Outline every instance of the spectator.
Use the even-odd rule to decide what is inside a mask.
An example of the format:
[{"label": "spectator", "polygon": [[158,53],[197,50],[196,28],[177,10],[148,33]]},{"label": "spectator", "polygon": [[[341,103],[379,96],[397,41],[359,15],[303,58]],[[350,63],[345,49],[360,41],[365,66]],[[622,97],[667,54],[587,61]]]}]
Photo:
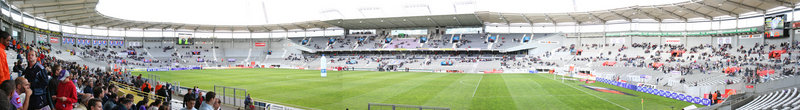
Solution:
[{"label": "spectator", "polygon": [[112,109],[113,110],[131,110],[132,105],[133,107],[133,103],[132,99],[125,98],[121,98],[120,100],[119,98],[120,105],[117,106]]},{"label": "spectator", "polygon": [[57,93],[57,95],[51,98],[56,99],[56,110],[72,110],[73,106],[74,105],[72,104],[77,102],[77,93],[76,88],[73,82],[72,82],[70,74],[66,70],[62,70],[59,79],[61,81],[58,86]]},{"label": "spectator", "polygon": [[107,96],[108,100],[104,102],[103,106],[102,104],[102,109],[105,110],[111,110],[115,108],[118,104],[118,101],[119,97],[114,93],[112,93]]},{"label": "spectator", "polygon": [[194,98],[196,97],[192,97],[190,96],[194,94],[192,93],[187,93],[184,98],[184,108],[180,109],[183,110],[196,110],[198,109],[194,108],[196,99]]},{"label": "spectator", "polygon": [[143,100],[141,100],[135,104],[133,108],[136,108],[138,110],[147,110],[147,102],[149,102],[149,99],[147,98],[143,98]]},{"label": "spectator", "polygon": [[206,93],[205,99],[203,104],[201,105],[199,110],[217,110],[215,109],[214,109],[212,105],[217,102],[215,95],[216,95],[215,92],[210,92]]},{"label": "spectator", "polygon": [[6,46],[8,46],[9,41],[10,37],[11,37],[9,33],[4,31],[0,31],[0,73],[0,81],[10,80],[10,75],[11,75],[8,67],[9,67],[8,63],[7,62],[7,58],[5,50],[6,50]]},{"label": "spectator", "polygon": [[14,90],[16,85],[15,86],[14,81],[10,80],[6,80],[1,82],[0,85],[0,110],[13,110],[14,108],[15,107],[10,104],[12,104],[10,101]]},{"label": "spectator", "polygon": [[244,102],[246,108],[247,106],[247,110],[251,110],[254,109],[252,104],[252,100],[249,93],[248,95],[247,93],[247,97],[246,95]]},{"label": "spectator", "polygon": [[81,95],[79,99],[79,101],[77,105],[71,110],[88,110],[88,107],[89,99],[93,98],[92,97],[88,95]]},{"label": "spectator", "polygon": [[22,74],[21,74],[24,69],[21,64],[21,60],[17,61],[16,61],[13,67],[13,72],[19,73],[17,74],[20,76],[22,76]]},{"label": "spectator", "polygon": [[221,100],[216,100],[213,105],[213,110],[221,110]]},{"label": "spectator", "polygon": [[30,88],[30,84],[27,79],[26,79],[23,77],[17,77],[15,80],[16,86],[16,90],[14,94],[14,98],[13,96],[11,102],[15,107],[16,109],[21,110],[28,110],[30,97],[32,93],[32,91]]},{"label": "spectator", "polygon": [[96,98],[94,98],[89,100],[87,105],[88,109],[89,110],[103,110],[102,106],[104,105],[100,102],[103,100]]},{"label": "spectator", "polygon": [[162,104],[160,100],[155,100],[154,102],[150,103],[150,104],[147,110],[157,110],[161,107],[159,106],[163,106],[160,104]]},{"label": "spectator", "polygon": [[160,110],[171,110],[170,107],[170,103],[167,101],[163,102],[163,104],[157,109]]},{"label": "spectator", "polygon": [[49,95],[47,91],[48,90],[47,86],[50,79],[47,75],[47,71],[44,68],[38,61],[36,52],[32,50],[28,50],[26,54],[26,59],[28,63],[28,67],[23,71],[24,77],[29,80],[31,85],[30,88],[32,89],[33,93],[30,98],[30,102],[29,106],[30,106],[29,110],[32,109],[44,109],[51,104]]}]

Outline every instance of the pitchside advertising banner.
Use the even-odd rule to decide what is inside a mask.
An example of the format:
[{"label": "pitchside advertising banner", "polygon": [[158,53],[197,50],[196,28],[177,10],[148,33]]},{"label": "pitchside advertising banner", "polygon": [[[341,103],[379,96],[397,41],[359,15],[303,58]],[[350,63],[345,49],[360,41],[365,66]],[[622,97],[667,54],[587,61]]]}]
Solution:
[{"label": "pitchside advertising banner", "polygon": [[626,83],[616,81],[600,78],[596,78],[596,82],[597,81],[617,86],[637,91],[651,94],[674,99],[689,102],[708,106],[712,104],[710,99],[705,99],[700,97],[696,97],[679,93],[650,88],[639,86],[634,85]]}]

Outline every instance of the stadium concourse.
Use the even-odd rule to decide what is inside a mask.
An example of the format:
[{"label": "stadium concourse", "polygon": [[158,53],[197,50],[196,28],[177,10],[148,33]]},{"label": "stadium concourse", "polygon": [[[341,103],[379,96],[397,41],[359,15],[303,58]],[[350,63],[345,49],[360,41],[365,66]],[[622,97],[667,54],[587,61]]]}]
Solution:
[{"label": "stadium concourse", "polygon": [[[474,0],[447,4],[455,13],[438,13],[438,3],[400,6],[407,10],[426,10],[427,14],[395,16],[371,16],[370,12],[385,12],[380,8],[357,8],[359,17],[345,17],[349,9],[324,9],[323,14],[343,17],[281,23],[258,22],[244,25],[218,24],[211,22],[192,23],[167,19],[129,19],[110,12],[96,0],[2,0],[0,4],[0,48],[4,50],[0,63],[9,67],[0,69],[0,110],[72,110],[202,110],[263,109],[274,110],[325,109],[433,109],[437,110],[464,109],[733,109],[741,110],[762,109],[800,110],[800,42],[800,20],[795,19],[800,0],[696,0],[603,9],[579,9],[576,0],[571,1],[572,11],[560,12],[511,13],[473,10],[462,12],[464,5],[484,5]],[[263,12],[264,22],[275,18],[267,17],[268,0],[262,0],[261,6],[247,5],[247,17],[230,17],[231,21],[248,17],[254,19],[250,11]],[[153,14],[140,16],[162,17],[171,14]],[[119,1],[102,1],[113,4]]]}]

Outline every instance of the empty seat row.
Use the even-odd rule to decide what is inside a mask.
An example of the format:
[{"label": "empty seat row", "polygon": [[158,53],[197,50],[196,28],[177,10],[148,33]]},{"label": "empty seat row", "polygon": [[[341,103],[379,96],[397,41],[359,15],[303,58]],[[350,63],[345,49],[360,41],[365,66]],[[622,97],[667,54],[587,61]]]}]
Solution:
[{"label": "empty seat row", "polygon": [[790,110],[795,110],[800,109],[800,95],[798,92],[797,88],[788,89],[777,91],[767,94],[761,95],[757,97],[752,101],[737,109],[738,110],[756,110],[767,109]]}]

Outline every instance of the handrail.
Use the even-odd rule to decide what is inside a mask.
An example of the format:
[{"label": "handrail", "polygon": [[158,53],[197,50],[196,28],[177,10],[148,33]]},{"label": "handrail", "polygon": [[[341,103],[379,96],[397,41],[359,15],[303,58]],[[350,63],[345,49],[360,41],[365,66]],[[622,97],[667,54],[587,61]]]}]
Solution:
[{"label": "handrail", "polygon": [[139,90],[139,89],[126,84],[124,84],[114,81],[110,81],[110,82],[118,87],[134,92],[138,94],[146,94],[148,98],[152,97],[152,98],[160,100],[163,100],[167,98],[155,94],[149,93],[144,92]]}]

